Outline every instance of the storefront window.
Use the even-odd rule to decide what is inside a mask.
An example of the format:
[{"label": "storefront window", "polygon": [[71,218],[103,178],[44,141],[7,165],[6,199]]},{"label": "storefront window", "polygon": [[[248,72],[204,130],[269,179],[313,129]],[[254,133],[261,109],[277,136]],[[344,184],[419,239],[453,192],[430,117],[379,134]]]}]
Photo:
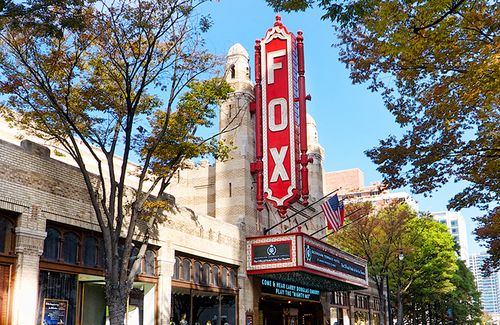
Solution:
[{"label": "storefront window", "polygon": [[67,317],[66,322],[61,319],[65,325],[75,325],[77,288],[77,280],[76,275],[57,272],[42,271],[39,274],[39,295],[38,320],[37,324],[56,324],[60,320],[55,320],[54,313],[51,314],[51,307],[58,303],[60,307],[58,311],[62,317]]},{"label": "storefront window", "polygon": [[236,323],[236,301],[235,296],[231,295],[223,295],[221,301],[221,324],[219,325],[235,325]]},{"label": "storefront window", "polygon": [[[200,258],[191,256],[176,256],[172,285],[172,309],[171,325],[236,325],[237,280],[237,268],[233,266],[219,264],[213,261],[206,261]],[[179,278],[179,271],[183,275]]]},{"label": "storefront window", "polygon": [[211,324],[215,325],[217,321],[219,312],[219,296],[209,293],[200,293],[202,292],[193,294],[193,303],[192,307],[193,313],[193,325],[204,325]]},{"label": "storefront window", "polygon": [[190,305],[191,299],[190,294],[180,293],[174,293],[172,296],[172,306],[171,325],[189,325],[190,314],[191,310],[191,303]]},{"label": "storefront window", "polygon": [[368,325],[368,316],[367,312],[359,311],[355,311],[354,314],[354,324],[357,325]]},{"label": "storefront window", "polygon": [[194,290],[184,293],[185,289],[174,289],[174,293],[172,297],[172,315],[171,319],[172,325],[236,325],[236,295],[226,295],[215,293]]}]

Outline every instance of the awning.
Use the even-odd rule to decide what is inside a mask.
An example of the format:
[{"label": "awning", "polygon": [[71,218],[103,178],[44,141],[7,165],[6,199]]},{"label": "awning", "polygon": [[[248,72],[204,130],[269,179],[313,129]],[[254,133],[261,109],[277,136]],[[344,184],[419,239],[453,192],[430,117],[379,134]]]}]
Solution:
[{"label": "awning", "polygon": [[368,287],[368,281],[367,262],[359,257],[350,254],[301,232],[296,233],[271,235],[247,238],[247,274],[254,275],[267,279],[298,285],[302,285],[323,291],[339,291],[364,289]]}]

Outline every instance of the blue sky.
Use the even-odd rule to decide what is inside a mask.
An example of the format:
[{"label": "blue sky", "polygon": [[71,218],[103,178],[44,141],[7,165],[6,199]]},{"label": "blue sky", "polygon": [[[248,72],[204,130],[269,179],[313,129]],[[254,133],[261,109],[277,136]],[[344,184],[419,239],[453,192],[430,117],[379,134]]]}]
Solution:
[{"label": "blue sky", "polygon": [[[347,69],[338,60],[338,49],[332,45],[336,42],[331,22],[320,20],[322,13],[319,9],[311,9],[305,12],[288,14],[280,13],[284,25],[293,33],[302,30],[304,34],[306,90],[313,98],[307,105],[308,113],[312,115],[317,123],[319,139],[326,152],[324,163],[325,170],[331,171],[354,168],[360,168],[364,173],[366,184],[383,179],[376,170],[376,166],[365,156],[364,151],[377,145],[379,140],[391,134],[401,134],[399,127],[394,121],[393,117],[384,107],[380,94],[370,92],[365,85],[352,85]],[[206,36],[207,48],[216,54],[225,55],[232,44],[241,43],[249,52],[252,70],[255,40],[263,37],[267,29],[273,25],[276,13],[262,0],[223,0],[212,2],[202,8],[203,13],[209,13],[214,24]],[[447,200],[461,188],[456,183],[443,188],[431,197],[415,196],[422,211],[446,211]],[[482,213],[476,209],[467,209],[462,211],[466,220],[469,236],[469,252],[478,252],[480,248],[470,233],[475,227],[471,218]]]}]

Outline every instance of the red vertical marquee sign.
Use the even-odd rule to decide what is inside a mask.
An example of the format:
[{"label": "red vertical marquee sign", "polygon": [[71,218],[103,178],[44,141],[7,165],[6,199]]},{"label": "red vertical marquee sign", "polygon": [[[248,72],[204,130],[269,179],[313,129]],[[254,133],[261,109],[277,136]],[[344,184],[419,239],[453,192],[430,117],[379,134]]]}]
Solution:
[{"label": "red vertical marquee sign", "polygon": [[302,197],[302,204],[307,205],[308,193],[307,165],[310,161],[307,155],[307,146],[304,67],[302,34],[300,31],[297,38],[284,27],[277,15],[275,25],[268,30],[264,38],[256,41],[255,51],[256,73],[256,84],[255,89],[256,101],[255,105],[256,121],[256,161],[252,166],[252,170],[257,174],[257,209],[261,211],[264,198],[278,209],[279,213],[284,216],[289,205]]}]

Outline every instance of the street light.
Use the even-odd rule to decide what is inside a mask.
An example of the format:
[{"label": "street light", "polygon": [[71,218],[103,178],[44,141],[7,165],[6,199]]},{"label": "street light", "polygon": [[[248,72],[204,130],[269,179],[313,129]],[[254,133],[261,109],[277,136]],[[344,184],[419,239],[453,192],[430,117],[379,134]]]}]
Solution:
[{"label": "street light", "polygon": [[403,307],[401,293],[401,283],[402,271],[403,265],[404,255],[402,251],[400,251],[398,258],[398,268],[397,289],[397,300],[398,308],[397,323],[398,325],[402,325],[403,323]]}]

